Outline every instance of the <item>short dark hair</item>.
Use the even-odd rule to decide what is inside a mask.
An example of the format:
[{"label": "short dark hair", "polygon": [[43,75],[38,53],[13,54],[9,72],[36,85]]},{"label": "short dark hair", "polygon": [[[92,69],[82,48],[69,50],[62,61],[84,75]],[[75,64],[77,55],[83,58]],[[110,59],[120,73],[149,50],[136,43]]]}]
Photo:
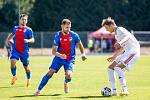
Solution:
[{"label": "short dark hair", "polygon": [[28,15],[26,14],[21,14],[20,16],[20,20],[21,18],[26,16],[28,19]]},{"label": "short dark hair", "polygon": [[63,25],[67,23],[71,23],[72,22],[68,19],[63,19],[61,23]]},{"label": "short dark hair", "polygon": [[102,23],[101,24],[102,26],[107,25],[112,25],[110,24],[115,25],[115,21],[110,17],[106,18],[108,19],[103,19]]}]

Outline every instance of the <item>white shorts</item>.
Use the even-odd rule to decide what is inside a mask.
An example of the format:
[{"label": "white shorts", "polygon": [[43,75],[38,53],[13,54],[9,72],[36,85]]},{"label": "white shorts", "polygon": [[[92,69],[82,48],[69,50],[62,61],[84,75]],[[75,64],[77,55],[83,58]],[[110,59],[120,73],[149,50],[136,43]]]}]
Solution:
[{"label": "white shorts", "polygon": [[119,64],[122,63],[126,66],[125,68],[128,72],[130,70],[133,64],[135,64],[135,63],[140,56],[140,51],[133,51],[135,52],[131,51],[126,51],[118,57],[115,61],[116,62]]}]

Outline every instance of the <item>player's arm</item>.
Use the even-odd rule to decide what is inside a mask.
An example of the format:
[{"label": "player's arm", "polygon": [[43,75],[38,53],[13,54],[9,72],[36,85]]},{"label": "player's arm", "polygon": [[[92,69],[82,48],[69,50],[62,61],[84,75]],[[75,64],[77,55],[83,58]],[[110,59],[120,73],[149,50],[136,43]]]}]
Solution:
[{"label": "player's arm", "polygon": [[110,62],[114,61],[116,58],[124,52],[124,48],[121,47],[121,48],[116,51],[113,56],[109,57],[107,60]]},{"label": "player's arm", "polygon": [[27,34],[28,36],[28,38],[23,40],[25,41],[23,42],[28,43],[34,43],[35,41],[33,34],[33,32],[31,28],[30,28]]},{"label": "player's arm", "polygon": [[83,61],[87,59],[85,55],[84,48],[84,47],[81,41],[79,43],[78,41],[78,46],[80,51],[82,55],[82,59]]},{"label": "player's arm", "polygon": [[114,46],[117,50],[119,48],[131,38],[127,35],[122,39],[122,40],[116,43],[115,44]]},{"label": "player's arm", "polygon": [[6,47],[9,43],[12,38],[13,40],[14,34],[13,33],[9,33],[6,39],[5,43]]},{"label": "player's arm", "polygon": [[55,46],[55,44],[52,48],[52,54],[63,59],[66,59],[66,55],[64,54],[62,54],[58,52],[57,51],[58,46]]},{"label": "player's arm", "polygon": [[35,41],[33,37],[29,39],[24,39],[24,42],[27,43],[34,43]]}]

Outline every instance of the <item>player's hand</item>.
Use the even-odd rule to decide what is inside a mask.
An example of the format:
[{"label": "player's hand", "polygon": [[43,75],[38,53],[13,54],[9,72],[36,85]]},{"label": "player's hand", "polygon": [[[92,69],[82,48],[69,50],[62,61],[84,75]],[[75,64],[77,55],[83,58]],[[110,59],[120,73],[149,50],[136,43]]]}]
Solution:
[{"label": "player's hand", "polygon": [[121,47],[121,46],[117,41],[114,45],[115,49],[120,49]]},{"label": "player's hand", "polygon": [[24,43],[28,43],[28,39],[24,39]]},{"label": "player's hand", "polygon": [[85,56],[85,55],[81,57],[83,62],[84,61],[88,58]]},{"label": "player's hand", "polygon": [[111,57],[110,57],[106,60],[109,62],[113,62],[115,59],[115,57],[113,56]]},{"label": "player's hand", "polygon": [[67,56],[65,54],[61,54],[60,57],[60,58],[65,59],[67,59]]}]

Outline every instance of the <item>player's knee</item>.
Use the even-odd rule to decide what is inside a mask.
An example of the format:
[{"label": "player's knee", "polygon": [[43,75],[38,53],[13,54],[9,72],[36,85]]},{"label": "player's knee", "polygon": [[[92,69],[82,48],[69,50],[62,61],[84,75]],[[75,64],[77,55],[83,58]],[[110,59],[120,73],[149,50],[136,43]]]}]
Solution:
[{"label": "player's knee", "polygon": [[30,72],[30,67],[26,66],[28,67],[24,67],[26,71],[26,72]]},{"label": "player's knee", "polygon": [[52,76],[53,76],[53,75],[56,71],[52,69],[49,69],[48,73]]},{"label": "player's knee", "polygon": [[126,66],[122,61],[121,63],[116,66],[121,68],[122,68],[122,69],[126,67]]},{"label": "player's knee", "polygon": [[71,78],[69,78],[65,77],[65,81],[66,83],[71,82]]},{"label": "player's knee", "polygon": [[12,60],[11,63],[11,67],[15,67],[16,63],[16,61]]},{"label": "player's knee", "polygon": [[72,77],[72,73],[71,72],[67,73],[69,72],[65,73],[65,76],[67,79],[71,79]]},{"label": "player's knee", "polygon": [[114,66],[110,66],[112,65],[108,66],[108,69],[110,69],[114,70]]},{"label": "player's knee", "polygon": [[117,64],[118,63],[114,62],[112,64],[107,67],[113,70],[114,68],[114,66],[115,68]]},{"label": "player's knee", "polygon": [[67,75],[66,78],[71,80],[72,78],[72,76],[71,75]]}]

